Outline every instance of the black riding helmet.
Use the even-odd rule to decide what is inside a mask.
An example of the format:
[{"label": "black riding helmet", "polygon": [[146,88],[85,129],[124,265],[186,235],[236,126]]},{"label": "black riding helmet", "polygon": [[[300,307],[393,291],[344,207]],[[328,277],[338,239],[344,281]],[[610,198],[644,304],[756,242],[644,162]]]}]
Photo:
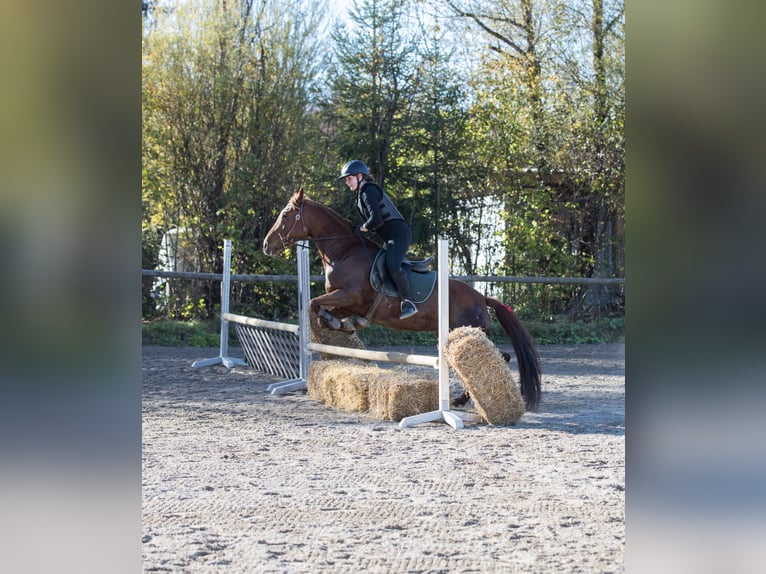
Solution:
[{"label": "black riding helmet", "polygon": [[367,165],[363,161],[359,160],[351,160],[344,165],[341,171],[341,174],[339,178],[341,180],[350,175],[358,174],[369,175],[369,170]]}]

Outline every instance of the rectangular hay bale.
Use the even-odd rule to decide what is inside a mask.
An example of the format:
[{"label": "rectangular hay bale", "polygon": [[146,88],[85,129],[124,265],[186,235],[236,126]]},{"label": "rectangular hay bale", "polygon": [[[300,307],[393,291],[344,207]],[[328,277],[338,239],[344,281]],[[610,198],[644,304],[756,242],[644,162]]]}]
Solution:
[{"label": "rectangular hay bale", "polygon": [[335,379],[327,404],[345,411],[356,412],[364,412],[368,410],[368,391],[370,378],[374,375],[363,372],[357,372],[355,368],[353,372],[348,372],[341,376]]},{"label": "rectangular hay bale", "polygon": [[316,400],[324,402],[324,395],[323,386],[325,378],[324,372],[331,366],[332,361],[312,361],[308,367],[307,379],[306,383],[308,396]]},{"label": "rectangular hay bale", "polygon": [[371,381],[369,387],[369,414],[375,418],[397,422],[406,417],[438,409],[438,380],[434,377],[421,376],[395,369],[382,372]]},{"label": "rectangular hay bale", "polygon": [[310,364],[307,386],[310,396],[323,400],[326,404],[346,411],[359,412],[364,412],[368,410],[368,389],[370,381],[383,370],[373,364],[359,361],[337,360],[315,361]]}]

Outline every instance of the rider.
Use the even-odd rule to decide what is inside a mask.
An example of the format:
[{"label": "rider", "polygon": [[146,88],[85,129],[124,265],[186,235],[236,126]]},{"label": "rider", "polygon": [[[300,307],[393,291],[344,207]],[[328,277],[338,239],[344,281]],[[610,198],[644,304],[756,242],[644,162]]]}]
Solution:
[{"label": "rider", "polygon": [[400,319],[406,319],[416,314],[418,310],[412,300],[410,285],[406,272],[402,268],[402,262],[412,239],[412,231],[391,200],[374,181],[366,164],[360,160],[351,160],[343,166],[339,179],[344,180],[350,190],[356,192],[356,207],[364,222],[354,228],[354,234],[358,236],[372,229],[387,242],[386,257],[386,266],[401,296]]}]

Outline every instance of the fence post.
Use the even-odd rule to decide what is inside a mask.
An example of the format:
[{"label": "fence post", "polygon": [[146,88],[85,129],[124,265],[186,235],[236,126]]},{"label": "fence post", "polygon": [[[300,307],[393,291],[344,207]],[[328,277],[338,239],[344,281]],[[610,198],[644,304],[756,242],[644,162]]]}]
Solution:
[{"label": "fence post", "polygon": [[449,386],[449,367],[445,357],[445,348],[448,342],[449,324],[449,273],[448,240],[441,237],[438,241],[438,295],[439,299],[438,342],[439,398],[438,410],[403,418],[398,425],[400,429],[417,424],[428,422],[444,421],[457,430],[464,427],[463,420],[475,421],[475,417],[470,413],[461,413],[449,410],[450,403]]},{"label": "fence post", "polygon": [[230,266],[231,262],[231,240],[225,238],[224,245],[223,278],[221,285],[221,314],[220,337],[220,349],[217,357],[195,361],[192,365],[193,368],[218,364],[222,364],[228,368],[231,368],[236,365],[246,365],[245,361],[241,359],[228,357],[228,344],[229,324],[225,317],[229,311],[230,286],[231,274]]},{"label": "fence post", "polygon": [[266,388],[273,395],[282,394],[297,390],[303,390],[307,388],[308,367],[312,353],[307,347],[310,340],[310,319],[309,315],[310,293],[310,282],[308,248],[308,240],[300,240],[296,246],[296,251],[298,274],[298,311],[299,323],[298,327],[299,351],[299,378],[271,384]]}]

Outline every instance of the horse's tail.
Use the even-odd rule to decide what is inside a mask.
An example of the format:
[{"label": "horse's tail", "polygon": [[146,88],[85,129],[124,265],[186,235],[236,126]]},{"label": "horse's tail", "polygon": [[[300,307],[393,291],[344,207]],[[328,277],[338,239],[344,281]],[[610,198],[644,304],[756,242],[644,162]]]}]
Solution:
[{"label": "horse's tail", "polygon": [[531,336],[521,324],[512,309],[501,302],[491,297],[486,297],[486,304],[493,309],[499,322],[510,338],[517,358],[519,371],[521,392],[528,409],[535,409],[539,404],[541,392],[541,384],[540,359]]}]

